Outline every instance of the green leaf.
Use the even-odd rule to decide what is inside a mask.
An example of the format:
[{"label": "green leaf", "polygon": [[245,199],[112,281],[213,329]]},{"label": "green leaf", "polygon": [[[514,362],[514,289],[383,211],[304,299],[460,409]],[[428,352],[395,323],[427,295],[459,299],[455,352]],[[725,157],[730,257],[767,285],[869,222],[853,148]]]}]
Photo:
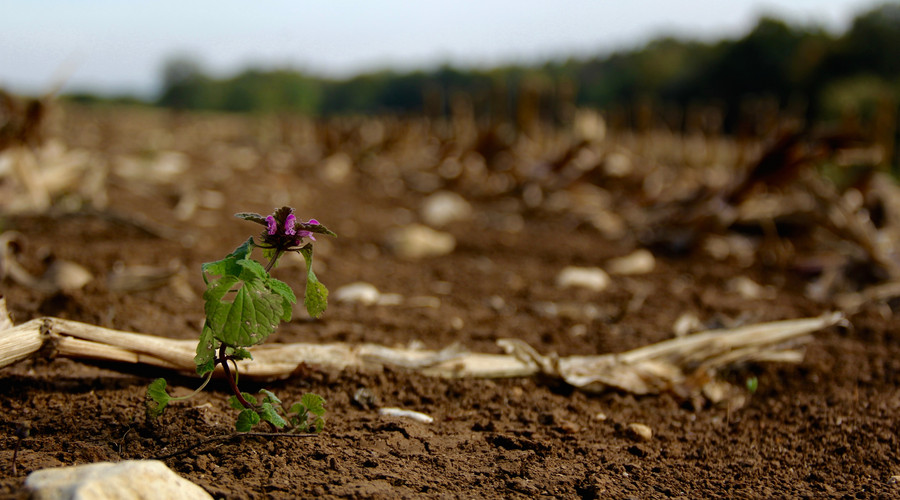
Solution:
[{"label": "green leaf", "polygon": [[[229,406],[234,409],[240,410],[249,409],[253,409],[243,405],[240,401],[234,394],[229,397]],[[242,395],[247,402],[251,405],[257,405],[257,399],[252,394],[245,392],[241,392]]]},{"label": "green leaf", "polygon": [[292,313],[292,305],[296,303],[297,300],[295,295],[291,288],[285,283],[279,280],[271,278],[266,281],[266,284],[271,291],[279,295],[282,299],[282,306],[284,310],[281,320],[286,322],[291,320]]},{"label": "green leaf", "polygon": [[312,268],[313,254],[312,246],[308,245],[300,249],[306,261],[307,267],[307,282],[306,286],[304,304],[310,316],[317,318],[324,312],[327,306],[328,290],[323,284],[319,282]]},{"label": "green leaf", "polygon": [[201,268],[204,280],[208,282],[206,274],[222,276],[238,276],[241,271],[238,261],[247,259],[252,251],[254,245],[252,236],[222,260],[202,264]]},{"label": "green leaf", "polygon": [[265,402],[261,405],[259,417],[263,420],[269,422],[279,429],[283,428],[286,424],[285,420],[281,417],[271,403]]},{"label": "green leaf", "polygon": [[207,321],[206,326],[212,328],[210,321],[220,306],[227,294],[235,290],[232,288],[239,284],[240,280],[237,276],[231,275],[227,275],[207,283],[207,289],[202,296],[205,301],[204,307],[207,317]]},{"label": "green leaf", "polygon": [[241,348],[227,348],[226,353],[231,356],[236,360],[253,359],[252,354],[248,350]]},{"label": "green leaf", "polygon": [[289,409],[289,413],[297,414],[301,418],[306,416],[308,412],[307,408],[303,404],[298,402],[293,404]]},{"label": "green leaf", "polygon": [[270,291],[262,280],[258,279],[247,281],[236,291],[231,302],[220,300],[224,296],[223,289],[229,288],[238,281],[227,276],[210,284],[205,294],[207,319],[215,338],[228,346],[237,347],[251,346],[262,342],[275,330],[284,314],[284,301],[281,296]]},{"label": "green leaf", "polygon": [[324,405],[325,401],[323,397],[313,393],[306,393],[301,398],[301,403],[310,413],[322,417],[325,413]]},{"label": "green leaf", "polygon": [[258,413],[252,409],[246,409],[241,411],[236,422],[236,430],[239,432],[249,432],[255,424],[256,425],[260,420],[260,417]]},{"label": "green leaf", "polygon": [[158,378],[151,383],[148,388],[147,394],[150,399],[148,402],[148,411],[151,417],[156,418],[162,414],[171,398],[166,391],[166,380],[162,378]]},{"label": "green leaf", "polygon": [[756,392],[758,389],[758,384],[759,382],[757,377],[754,376],[749,378],[746,381],[746,387],[748,391],[752,394]]},{"label": "green leaf", "polygon": [[306,230],[316,233],[323,234],[334,237],[337,237],[337,234],[330,230],[322,224],[316,224],[300,223],[298,225],[299,229]]},{"label": "green leaf", "polygon": [[259,392],[264,395],[263,402],[268,402],[274,405],[277,404],[281,405],[282,401],[273,393],[265,389],[261,389]]},{"label": "green leaf", "polygon": [[235,217],[245,220],[255,222],[264,226],[268,226],[265,217],[257,213],[242,212],[235,214]]},{"label": "green leaf", "polygon": [[315,433],[319,433],[323,430],[325,423],[325,419],[320,416],[317,416],[314,420],[314,431]]},{"label": "green leaf", "polygon": [[204,324],[198,343],[196,350],[196,354],[194,361],[197,367],[197,373],[202,376],[209,372],[213,371],[215,368],[214,356],[219,344],[214,337],[212,331],[208,326],[208,324]]},{"label": "green leaf", "polygon": [[241,280],[248,281],[257,278],[267,280],[269,276],[262,265],[256,261],[251,259],[242,259],[235,262],[242,268],[242,272],[238,275]]}]

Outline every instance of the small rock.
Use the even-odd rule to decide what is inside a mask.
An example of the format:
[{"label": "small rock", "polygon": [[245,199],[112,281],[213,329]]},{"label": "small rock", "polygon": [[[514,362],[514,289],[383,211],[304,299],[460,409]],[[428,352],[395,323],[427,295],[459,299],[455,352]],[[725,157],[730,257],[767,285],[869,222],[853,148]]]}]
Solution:
[{"label": "small rock", "polygon": [[765,287],[757,283],[751,279],[745,276],[738,276],[730,280],[725,284],[728,290],[738,294],[743,298],[748,300],[763,299],[774,299],[776,295],[775,291],[770,287]]},{"label": "small rock", "polygon": [[693,312],[684,312],[675,321],[672,328],[675,337],[682,337],[688,334],[702,330],[704,326],[698,317]]},{"label": "small rock", "polygon": [[445,225],[451,222],[467,220],[471,217],[472,211],[471,204],[458,194],[447,191],[439,191],[427,197],[423,202],[420,210],[422,218],[426,224],[437,227]]},{"label": "small rock", "polygon": [[334,298],[339,302],[352,302],[361,303],[365,305],[371,305],[377,303],[381,295],[375,286],[369,283],[363,282],[355,282],[338,288],[334,293]]},{"label": "small rock", "polygon": [[630,254],[622,257],[611,259],[605,268],[612,274],[625,275],[630,275],[645,274],[653,271],[655,267],[655,259],[652,253],[645,249],[638,249]]},{"label": "small rock", "polygon": [[630,436],[635,439],[644,441],[648,441],[652,438],[653,434],[651,428],[645,424],[637,423],[628,424],[627,429]]},{"label": "small rock", "polygon": [[117,463],[103,462],[76,466],[45,469],[33,472],[26,478],[25,485],[34,499],[47,500],[65,500],[72,499],[95,500],[148,500],[161,498],[172,499],[211,499],[212,497],[201,487],[181,477],[171,470],[162,461],[148,460],[130,460]]},{"label": "small rock", "polygon": [[561,419],[558,423],[557,428],[562,432],[566,434],[575,434],[581,431],[581,425],[576,422],[569,420],[565,419]]},{"label": "small rock", "polygon": [[601,142],[605,138],[606,130],[606,124],[603,117],[597,111],[585,109],[580,109],[575,113],[573,131],[575,136],[582,140]]},{"label": "small rock", "polygon": [[628,175],[632,172],[633,168],[632,162],[630,158],[624,154],[620,153],[611,153],[606,158],[604,164],[604,172],[608,175],[612,177],[622,178]]},{"label": "small rock", "polygon": [[563,269],[558,276],[556,281],[557,285],[562,288],[577,287],[587,288],[596,291],[601,291],[608,287],[610,280],[609,275],[603,270],[599,268],[589,268],[570,266]]},{"label": "small rock", "polygon": [[455,249],[456,241],[453,235],[435,230],[423,225],[412,224],[397,229],[391,232],[388,239],[389,246],[395,254],[402,258],[413,259],[438,256],[449,254]]},{"label": "small rock", "polygon": [[49,267],[41,279],[50,286],[58,290],[67,291],[74,291],[82,288],[93,279],[92,274],[86,269],[80,265],[70,261],[62,260],[55,260]]},{"label": "small rock", "polygon": [[384,407],[379,409],[378,414],[385,416],[407,418],[423,423],[431,423],[435,420],[430,415],[420,412],[393,407]]},{"label": "small rock", "polygon": [[372,391],[365,387],[361,387],[355,391],[353,397],[353,402],[355,403],[364,409],[371,409],[378,406],[378,398]]},{"label": "small rock", "polygon": [[353,167],[352,160],[346,153],[339,152],[323,160],[323,166],[321,173],[323,180],[333,185],[338,185],[344,183],[347,179],[351,172]]}]

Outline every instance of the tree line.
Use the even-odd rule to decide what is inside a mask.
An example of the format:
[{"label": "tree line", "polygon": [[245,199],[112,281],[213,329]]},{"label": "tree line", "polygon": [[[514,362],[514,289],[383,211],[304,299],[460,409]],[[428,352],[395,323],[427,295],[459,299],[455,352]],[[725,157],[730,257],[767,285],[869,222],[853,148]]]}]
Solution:
[{"label": "tree line", "polygon": [[723,128],[733,130],[746,107],[758,97],[781,109],[793,108],[813,119],[834,118],[848,110],[865,118],[887,104],[895,107],[900,92],[900,3],[880,5],[856,16],[848,30],[836,35],[816,25],[796,25],[771,17],[761,18],[750,32],[739,38],[708,42],[663,38],[654,40],[641,47],[588,58],[483,69],[467,69],[445,66],[434,69],[408,72],[383,71],[364,74],[347,79],[328,79],[290,69],[249,69],[229,78],[212,78],[199,63],[188,58],[174,58],[165,65],[161,93],[153,104],[181,110],[218,110],[240,112],[294,112],[317,116],[385,113],[443,115],[452,114],[454,99],[467,98],[479,115],[500,119],[514,118],[524,100],[531,100],[544,118],[553,119],[566,107],[584,106],[605,109],[649,103],[657,107],[717,106],[722,112]]}]

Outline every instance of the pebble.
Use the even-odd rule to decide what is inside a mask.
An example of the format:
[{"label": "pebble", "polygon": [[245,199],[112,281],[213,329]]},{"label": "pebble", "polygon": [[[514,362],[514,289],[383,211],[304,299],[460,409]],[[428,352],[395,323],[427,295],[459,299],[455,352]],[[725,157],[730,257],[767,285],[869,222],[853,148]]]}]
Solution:
[{"label": "pebble", "polygon": [[379,409],[379,414],[385,416],[407,418],[424,423],[431,423],[435,420],[431,416],[421,412],[392,407],[384,407]]},{"label": "pebble", "polygon": [[645,274],[653,271],[655,267],[655,259],[652,253],[645,249],[638,249],[630,254],[622,257],[611,259],[607,264],[606,268],[610,274],[625,275],[632,275]]},{"label": "pebble", "polygon": [[738,294],[743,298],[748,300],[763,299],[774,299],[776,294],[773,288],[760,285],[751,279],[745,276],[738,276],[730,280],[725,284],[728,290]]},{"label": "pebble", "polygon": [[333,185],[343,184],[347,179],[351,173],[353,168],[352,159],[345,153],[339,152],[323,160],[323,166],[321,173],[323,180]]},{"label": "pebble", "polygon": [[445,255],[450,253],[455,249],[456,243],[454,236],[448,233],[435,230],[421,224],[412,224],[392,230],[388,237],[388,245],[397,256],[408,259],[415,259]]},{"label": "pebble", "polygon": [[381,295],[375,286],[369,283],[363,282],[355,282],[338,288],[334,293],[334,299],[340,302],[348,302],[361,303],[365,305],[371,305],[377,303]]},{"label": "pebble", "polygon": [[607,288],[611,282],[609,276],[603,269],[597,268],[588,268],[582,267],[570,266],[563,269],[557,277],[556,284],[562,288],[577,287],[586,288],[595,291],[601,291]]},{"label": "pebble", "polygon": [[420,209],[421,216],[423,221],[430,226],[439,227],[452,222],[470,220],[473,211],[470,203],[457,193],[446,191],[439,191],[427,197],[423,202]]},{"label": "pebble", "polygon": [[648,441],[652,438],[653,434],[652,429],[648,426],[644,424],[638,423],[630,423],[627,427],[628,432],[630,436],[638,440]]},{"label": "pebble", "polygon": [[44,500],[148,500],[162,498],[176,500],[213,499],[203,488],[179,476],[160,461],[152,460],[129,460],[116,463],[104,462],[67,467],[51,468],[33,472],[25,479],[25,486],[33,498]]},{"label": "pebble", "polygon": [[704,327],[704,326],[700,319],[692,312],[684,312],[675,321],[672,328],[675,337],[683,337],[694,332],[701,331]]},{"label": "pebble", "polygon": [[82,288],[88,283],[93,280],[93,275],[86,269],[82,266],[73,262],[64,260],[55,260],[49,267],[41,279],[51,287],[64,291],[74,291]]},{"label": "pebble", "polygon": [[632,172],[633,168],[631,159],[623,153],[611,153],[606,158],[604,164],[604,171],[608,176],[620,178],[628,176]]}]

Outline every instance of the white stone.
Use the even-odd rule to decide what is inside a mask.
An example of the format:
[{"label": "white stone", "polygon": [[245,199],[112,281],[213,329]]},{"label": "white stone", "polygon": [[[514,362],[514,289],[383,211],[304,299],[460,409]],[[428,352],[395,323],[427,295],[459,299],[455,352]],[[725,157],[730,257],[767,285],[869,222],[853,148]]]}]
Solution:
[{"label": "white stone", "polygon": [[630,423],[627,427],[629,434],[633,437],[639,440],[645,441],[649,441],[652,437],[653,433],[651,428],[645,424],[637,423]]},{"label": "white stone", "polygon": [[675,321],[672,328],[675,337],[682,337],[694,332],[701,331],[704,326],[700,319],[693,312],[684,312]]},{"label": "white stone", "polygon": [[610,280],[609,275],[603,270],[599,268],[588,268],[582,267],[570,266],[563,269],[557,277],[556,285],[563,288],[576,287],[587,288],[596,291],[601,291],[608,287]]},{"label": "white stone", "polygon": [[388,237],[389,245],[393,252],[401,258],[414,259],[438,256],[449,254],[455,249],[456,241],[453,235],[435,230],[423,225],[413,224],[394,229]]},{"label": "white stone", "polygon": [[353,166],[352,159],[345,153],[339,152],[323,160],[323,167],[321,170],[321,176],[328,184],[337,185],[344,183],[352,172]]},{"label": "white stone", "polygon": [[45,283],[51,288],[66,291],[74,291],[82,288],[88,283],[93,280],[92,274],[82,266],[73,262],[64,260],[55,260],[49,267],[41,279]]},{"label": "white stone", "polygon": [[468,220],[471,216],[473,210],[470,203],[458,194],[447,191],[439,191],[425,198],[420,209],[422,219],[426,224],[437,227],[445,225],[452,222]]},{"label": "white stone", "polygon": [[377,303],[381,295],[377,288],[372,284],[364,282],[355,282],[341,287],[335,290],[333,297],[339,302],[350,302],[361,303],[367,305],[371,305]]},{"label": "white stone", "polygon": [[776,296],[775,290],[770,287],[760,285],[751,279],[745,276],[739,276],[729,280],[726,284],[728,290],[738,294],[744,299],[750,300],[761,299],[774,299]]},{"label": "white stone", "polygon": [[423,423],[431,423],[435,420],[430,415],[420,412],[393,407],[384,407],[379,409],[379,414],[385,416],[407,418]]},{"label": "white stone", "polygon": [[611,259],[607,264],[606,268],[610,274],[625,275],[632,275],[645,274],[653,271],[655,267],[655,259],[652,253],[645,249],[638,249],[630,254],[622,257]]},{"label": "white stone", "polygon": [[148,460],[133,460],[116,463],[105,462],[68,467],[45,469],[33,472],[26,478],[25,485],[35,500],[149,500],[166,498],[170,500],[213,499],[210,495],[199,486],[181,477],[171,470],[162,461]]},{"label": "white stone", "polygon": [[628,175],[632,172],[633,168],[631,159],[623,153],[611,153],[606,158],[604,165],[604,170],[607,175],[620,178]]}]

